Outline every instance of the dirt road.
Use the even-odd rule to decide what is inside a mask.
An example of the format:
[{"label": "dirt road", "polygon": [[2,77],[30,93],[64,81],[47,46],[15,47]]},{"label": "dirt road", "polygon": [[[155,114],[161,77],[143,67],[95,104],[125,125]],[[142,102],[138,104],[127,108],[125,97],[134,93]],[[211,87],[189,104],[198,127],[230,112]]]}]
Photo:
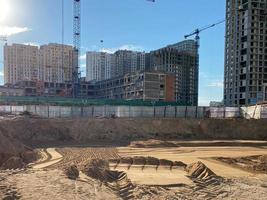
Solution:
[{"label": "dirt road", "polygon": [[48,148],[44,151],[42,151],[41,155],[43,155],[43,158],[42,158],[40,163],[38,164],[39,163],[32,165],[32,169],[39,170],[37,169],[42,169],[48,167],[61,161],[63,157],[62,156],[61,154],[57,152],[55,148]]}]

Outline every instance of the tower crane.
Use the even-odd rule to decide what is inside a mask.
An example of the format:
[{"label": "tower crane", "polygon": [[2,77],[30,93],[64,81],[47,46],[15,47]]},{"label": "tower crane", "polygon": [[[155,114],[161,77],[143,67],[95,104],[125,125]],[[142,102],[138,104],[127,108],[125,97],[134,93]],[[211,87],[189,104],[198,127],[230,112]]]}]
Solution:
[{"label": "tower crane", "polygon": [[77,55],[78,63],[75,64],[73,74],[73,97],[78,97],[80,76],[79,67],[80,48],[81,40],[81,0],[73,0],[73,43],[75,55],[74,54],[75,58]]},{"label": "tower crane", "polygon": [[206,30],[214,27],[225,22],[225,20],[220,20],[222,21],[219,21],[216,23],[200,28],[198,28],[191,33],[189,34],[184,36],[185,40],[186,39],[190,37],[195,35],[195,39],[197,47],[197,51],[199,49],[200,45],[200,38],[199,34],[204,31]]},{"label": "tower crane", "polygon": [[[79,60],[80,54],[81,36],[81,0],[73,0],[73,43],[75,54],[78,58],[78,62],[74,68],[73,77],[73,85],[74,89],[73,93],[73,97],[77,97],[79,90],[80,85],[79,80],[80,82],[80,77],[79,64],[80,66]],[[157,0],[146,0],[154,3]]]}]

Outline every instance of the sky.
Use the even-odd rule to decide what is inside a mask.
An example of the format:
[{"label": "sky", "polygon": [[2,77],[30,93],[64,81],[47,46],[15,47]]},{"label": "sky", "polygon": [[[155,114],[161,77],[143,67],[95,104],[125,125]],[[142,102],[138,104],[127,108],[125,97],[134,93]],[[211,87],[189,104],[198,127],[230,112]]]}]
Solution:
[{"label": "sky", "polygon": [[[192,32],[194,30],[219,21],[225,18],[225,4],[226,0],[158,0],[154,3],[146,0],[82,0],[82,16],[81,67],[84,76],[85,70],[85,52],[88,51],[104,49],[107,51],[114,51],[118,49],[125,49],[145,51],[154,50],[183,40],[185,35]],[[62,29],[61,0],[0,0],[0,35],[8,35],[8,44],[17,43],[40,45],[51,43],[61,43],[62,39],[61,35]],[[210,101],[221,101],[223,97],[224,50],[225,27],[224,23],[204,31],[200,35],[200,61],[199,84],[199,105],[208,105]],[[72,19],[73,13],[72,4],[73,0],[64,0],[64,44],[72,44]],[[4,42],[0,40],[0,84],[3,84],[3,48]],[[103,46],[99,41],[103,40]]]}]

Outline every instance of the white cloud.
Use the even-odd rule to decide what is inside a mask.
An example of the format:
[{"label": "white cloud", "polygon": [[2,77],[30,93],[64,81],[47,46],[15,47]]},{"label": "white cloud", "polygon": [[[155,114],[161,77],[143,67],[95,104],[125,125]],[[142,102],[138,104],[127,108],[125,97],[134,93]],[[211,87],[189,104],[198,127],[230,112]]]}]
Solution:
[{"label": "white cloud", "polygon": [[35,42],[26,42],[22,44],[27,45],[36,46],[40,47],[40,44]]},{"label": "white cloud", "polygon": [[208,85],[208,87],[210,87],[223,88],[224,86],[224,85],[223,81],[219,80],[215,80],[217,81],[210,82]]},{"label": "white cloud", "polygon": [[21,33],[31,31],[29,30],[32,30],[27,27],[19,27],[13,26],[15,27],[7,26],[0,26],[0,35],[3,36],[7,36],[7,37]]},{"label": "white cloud", "polygon": [[4,75],[3,71],[0,71],[0,76],[4,76]]},{"label": "white cloud", "polygon": [[144,48],[140,46],[136,45],[126,44],[127,45],[123,45],[119,47],[115,48],[105,48],[101,50],[101,52],[112,53],[116,52],[118,50],[124,50],[139,51],[144,51]]},{"label": "white cloud", "polygon": [[79,59],[82,60],[86,60],[86,54],[82,54],[84,55],[81,55]]}]

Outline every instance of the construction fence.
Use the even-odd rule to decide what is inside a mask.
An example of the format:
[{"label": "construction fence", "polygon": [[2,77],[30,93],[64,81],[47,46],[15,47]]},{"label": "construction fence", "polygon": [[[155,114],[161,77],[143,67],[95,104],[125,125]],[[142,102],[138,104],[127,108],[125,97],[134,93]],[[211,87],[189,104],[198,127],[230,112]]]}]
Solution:
[{"label": "construction fence", "polygon": [[267,107],[263,106],[259,106],[243,107],[240,108],[236,107],[207,107],[185,106],[153,106],[155,107],[147,106],[112,106],[108,105],[102,106],[62,106],[40,105],[26,105],[22,106],[14,105],[0,105],[0,113],[15,114],[22,113],[26,111],[35,115],[47,118],[77,118],[81,117],[88,118],[107,117],[132,118],[239,118],[254,119],[267,118]]}]

